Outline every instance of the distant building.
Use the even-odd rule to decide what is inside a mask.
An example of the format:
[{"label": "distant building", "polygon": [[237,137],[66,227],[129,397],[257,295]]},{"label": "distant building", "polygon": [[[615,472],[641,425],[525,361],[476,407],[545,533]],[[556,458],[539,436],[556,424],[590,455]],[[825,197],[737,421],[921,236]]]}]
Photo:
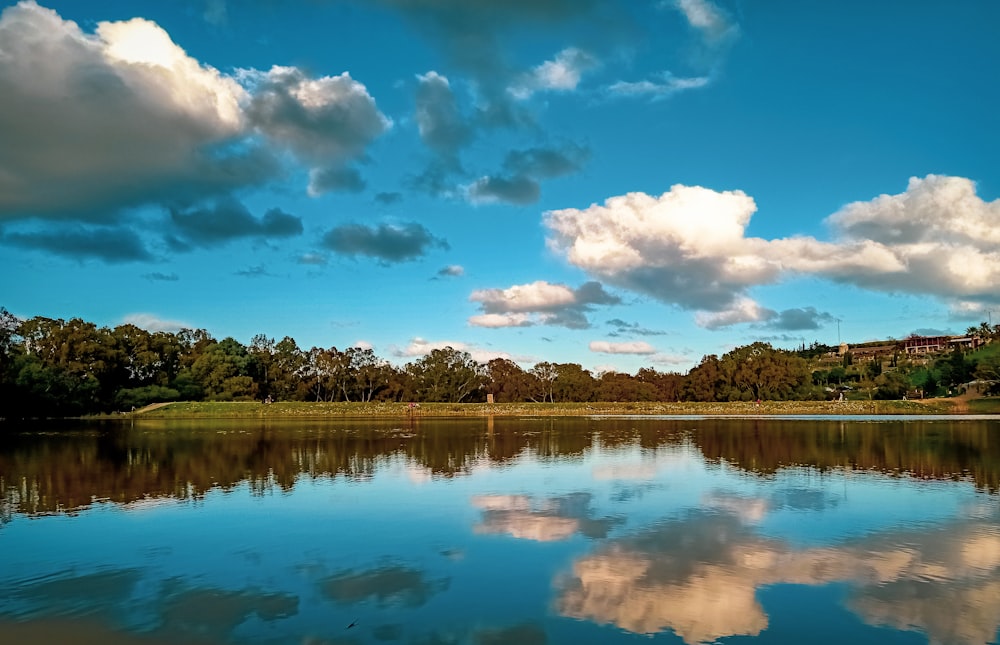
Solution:
[{"label": "distant building", "polygon": [[948,351],[955,347],[960,347],[964,349],[975,349],[981,345],[980,338],[972,336],[934,336],[930,337],[912,336],[903,340],[901,344],[904,351],[909,355],[936,353]]}]

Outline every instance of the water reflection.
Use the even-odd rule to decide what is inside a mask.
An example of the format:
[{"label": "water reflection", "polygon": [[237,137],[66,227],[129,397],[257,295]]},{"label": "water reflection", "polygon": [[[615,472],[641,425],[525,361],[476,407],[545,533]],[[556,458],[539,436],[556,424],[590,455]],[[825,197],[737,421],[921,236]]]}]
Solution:
[{"label": "water reflection", "polygon": [[591,494],[581,492],[559,497],[549,498],[536,502],[529,495],[485,495],[472,497],[472,504],[483,511],[482,521],[474,527],[477,533],[505,533],[515,537],[539,541],[564,540],[577,533],[592,538],[604,538],[613,526],[621,522],[621,518],[592,518],[590,506]]},{"label": "water reflection", "polygon": [[8,431],[0,441],[0,642],[215,643],[617,643],[655,641],[696,644],[753,638],[760,642],[923,642],[956,644],[997,642],[1000,623],[999,423],[986,421],[880,422],[634,419],[496,419],[432,419],[250,424],[244,422],[120,427],[78,427],[64,432]]},{"label": "water reflection", "polygon": [[571,575],[561,581],[557,605],[563,615],[616,625],[631,632],[650,634],[670,628],[688,643],[707,643],[726,636],[760,634],[768,625],[768,614],[757,599],[761,588],[780,584],[819,585],[838,582],[850,585],[849,605],[867,624],[925,631],[934,643],[983,643],[992,641],[1000,625],[1000,533],[996,518],[967,520],[921,532],[887,532],[833,546],[797,549],[780,540],[763,537],[747,525],[746,518],[725,508],[690,511],[686,516],[607,543],[573,563]]}]

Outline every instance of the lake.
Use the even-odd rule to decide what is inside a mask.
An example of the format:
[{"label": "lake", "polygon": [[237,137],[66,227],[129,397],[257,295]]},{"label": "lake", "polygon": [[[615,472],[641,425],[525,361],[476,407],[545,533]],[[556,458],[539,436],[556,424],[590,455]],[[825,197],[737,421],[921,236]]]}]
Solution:
[{"label": "lake", "polygon": [[1000,643],[1000,419],[766,418],[496,418],[353,419],[330,421],[147,421],[0,427],[0,643],[474,644],[763,643]]}]

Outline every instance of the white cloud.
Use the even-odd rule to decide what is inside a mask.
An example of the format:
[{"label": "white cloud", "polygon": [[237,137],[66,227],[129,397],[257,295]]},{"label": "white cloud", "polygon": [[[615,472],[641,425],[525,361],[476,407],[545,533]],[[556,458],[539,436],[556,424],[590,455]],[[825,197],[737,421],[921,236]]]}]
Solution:
[{"label": "white cloud", "polygon": [[528,98],[537,91],[571,91],[576,89],[581,79],[583,72],[596,66],[597,62],[591,55],[577,48],[572,47],[561,50],[553,60],[546,61],[536,67],[529,73],[525,75],[514,85],[508,90],[515,98],[522,99]]},{"label": "white cloud", "polygon": [[708,0],[676,0],[677,7],[685,16],[692,27],[709,32],[717,32],[728,28],[728,22],[718,7]]},{"label": "white cloud", "polygon": [[[132,207],[169,204],[173,207],[193,207],[207,199],[228,196],[236,189],[273,180],[281,174],[279,156],[255,135],[262,132],[273,147],[290,150],[322,180],[311,187],[314,192],[339,186],[329,177],[351,177],[346,164],[361,157],[370,142],[391,126],[363,85],[344,74],[313,79],[294,67],[275,67],[267,72],[246,69],[230,76],[191,57],[158,25],[146,19],[98,23],[92,33],[29,0],[3,10],[0,20],[3,63],[0,67],[0,129],[5,135],[0,151],[0,217],[19,219],[37,216],[112,221]],[[345,186],[355,190],[361,178]]]},{"label": "white cloud", "polygon": [[649,359],[652,364],[673,367],[673,366],[688,365],[692,364],[692,359],[687,356],[672,354],[660,353],[656,353]]},{"label": "white cloud", "polygon": [[458,351],[468,352],[472,359],[480,363],[486,363],[495,358],[502,358],[522,362],[527,359],[520,357],[513,357],[510,353],[487,349],[459,341],[431,341],[415,336],[405,348],[393,348],[392,354],[399,358],[418,358],[428,355],[434,350],[449,347]]},{"label": "white cloud", "polygon": [[502,314],[494,313],[471,316],[468,320],[469,324],[473,326],[491,328],[516,327],[531,326],[535,324],[531,316],[525,313],[506,313]]},{"label": "white cloud", "polygon": [[756,302],[748,298],[740,298],[730,308],[716,312],[698,312],[695,317],[696,323],[703,328],[716,329],[736,324],[766,321],[775,317],[777,312],[762,307]]},{"label": "white cloud", "polygon": [[[304,162],[312,166],[310,193],[315,195],[343,185],[356,191],[360,178],[344,167],[346,163],[362,157],[368,145],[391,127],[393,123],[378,110],[374,99],[363,84],[353,79],[347,71],[339,75],[310,78],[300,68],[273,66],[268,72],[244,71],[241,77],[254,91],[246,113],[254,126],[274,143],[290,150]],[[353,181],[322,181],[331,177],[350,177]]]},{"label": "white cloud", "polygon": [[484,314],[468,318],[472,326],[493,327],[527,326],[539,324],[577,328],[586,328],[590,326],[585,314],[594,305],[608,305],[620,302],[618,298],[606,292],[598,282],[587,282],[575,290],[563,284],[554,284],[544,281],[537,281],[532,283],[512,286],[506,289],[486,289],[474,291],[470,296],[470,301],[479,302]]},{"label": "white cloud", "polygon": [[374,345],[370,342],[366,340],[357,340],[352,346],[364,350],[374,350]]},{"label": "white cloud", "polygon": [[682,91],[701,88],[707,86],[711,81],[710,76],[686,77],[676,77],[669,73],[662,73],[656,81],[645,80],[634,82],[619,81],[608,87],[607,91],[614,95],[659,98],[664,98]]},{"label": "white cloud", "polygon": [[597,341],[591,341],[588,348],[593,352],[612,354],[625,354],[648,355],[655,354],[656,350],[653,346],[646,342],[641,341],[619,342]]},{"label": "white cloud", "polygon": [[158,25],[143,19],[99,23],[94,34],[86,34],[75,24],[32,2],[23,2],[0,13],[0,38],[5,56],[0,69],[0,130],[5,134],[0,151],[0,214],[15,217],[43,214],[71,214],[94,218],[109,217],[108,212],[164,195],[167,184],[174,183],[175,196],[181,200],[187,192],[203,193],[252,179],[262,171],[250,158],[232,159],[229,166],[205,155],[205,149],[239,134],[244,123],[240,105],[247,93],[233,80],[189,57]]},{"label": "white cloud", "polygon": [[589,208],[550,211],[545,214],[545,224],[553,234],[548,240],[549,247],[563,256],[572,264],[610,283],[693,309],[723,310],[732,302],[735,294],[753,285],[769,282],[777,277],[779,268],[746,250],[744,231],[756,206],[752,198],[741,191],[718,192],[705,188],[676,185],[658,198],[638,192],[610,198],[601,205],[593,204]]},{"label": "white cloud", "polygon": [[470,301],[481,302],[488,309],[495,308],[510,312],[521,312],[547,310],[555,310],[576,302],[576,294],[568,286],[560,284],[553,284],[543,281],[538,281],[529,284],[515,285],[505,290],[495,289],[476,290],[470,297]]},{"label": "white cloud", "polygon": [[741,191],[719,192],[705,188],[676,185],[659,197],[633,192],[586,208],[548,211],[544,223],[550,230],[549,247],[568,261],[606,283],[629,289],[699,313],[698,324],[711,328],[740,323],[768,321],[779,315],[748,298],[747,290],[795,275],[815,276],[879,291],[930,294],[948,301],[998,302],[996,285],[1000,283],[1000,200],[985,202],[976,195],[973,182],[965,178],[932,176],[911,179],[906,192],[851,204],[827,219],[835,240],[828,242],[804,236],[768,240],[744,235],[756,206],[753,199]]},{"label": "white cloud", "polygon": [[194,326],[184,322],[165,319],[161,318],[154,314],[148,313],[132,313],[123,317],[122,324],[128,324],[133,325],[151,332],[168,332],[173,333],[183,329],[192,329]]}]

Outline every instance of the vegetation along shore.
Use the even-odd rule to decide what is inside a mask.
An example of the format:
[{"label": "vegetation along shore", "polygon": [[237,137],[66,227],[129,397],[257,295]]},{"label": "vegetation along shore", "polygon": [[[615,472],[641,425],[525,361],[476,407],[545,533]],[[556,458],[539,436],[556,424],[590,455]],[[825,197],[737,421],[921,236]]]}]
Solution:
[{"label": "vegetation along shore", "polygon": [[278,402],[268,405],[257,402],[182,402],[152,405],[126,414],[131,417],[166,419],[209,418],[260,418],[385,417],[430,417],[453,416],[471,417],[504,416],[598,416],[603,415],[730,416],[805,415],[942,415],[969,414],[1000,414],[1000,398],[990,397],[977,399],[943,398],[920,401],[863,401],[857,400],[833,401],[698,402],[493,403],[443,403],[353,402]]},{"label": "vegetation along shore", "polygon": [[[436,348],[404,365],[394,364],[364,347],[301,349],[290,336],[280,340],[257,334],[247,346],[233,338],[215,339],[207,330],[149,331],[127,323],[110,329],[81,319],[16,318],[0,306],[0,418],[73,417],[106,414],[128,414],[148,408],[148,414],[231,416],[423,415],[754,414],[931,414],[993,412],[1000,384],[1000,325],[971,326],[963,337],[917,337],[834,347],[817,343],[782,350],[762,341],[735,348],[721,356],[708,355],[685,374],[642,368],[634,374],[606,371],[596,374],[575,363],[536,362],[530,369],[502,356],[483,363],[453,347]],[[158,411],[147,406],[171,402]]]}]

